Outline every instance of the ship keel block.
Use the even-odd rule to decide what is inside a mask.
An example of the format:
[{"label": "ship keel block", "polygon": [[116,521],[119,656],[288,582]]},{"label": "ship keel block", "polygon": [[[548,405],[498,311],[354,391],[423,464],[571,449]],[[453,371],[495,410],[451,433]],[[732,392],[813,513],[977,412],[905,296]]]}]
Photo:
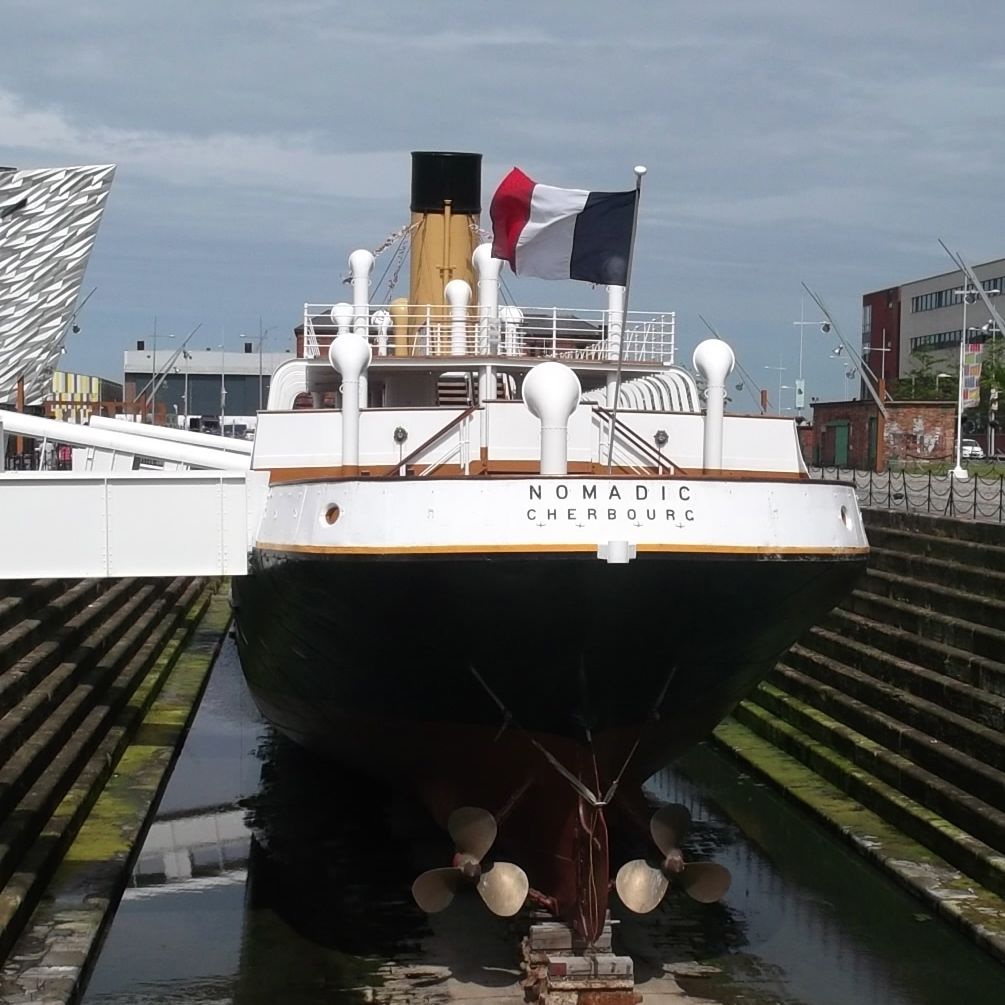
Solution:
[{"label": "ship keel block", "polygon": [[611,922],[608,915],[601,931],[592,946],[588,946],[572,927],[561,922],[545,922],[533,924],[523,944],[524,989],[528,1000],[548,1005],[635,1005],[643,999],[635,989],[633,960],[629,957],[612,954]]}]

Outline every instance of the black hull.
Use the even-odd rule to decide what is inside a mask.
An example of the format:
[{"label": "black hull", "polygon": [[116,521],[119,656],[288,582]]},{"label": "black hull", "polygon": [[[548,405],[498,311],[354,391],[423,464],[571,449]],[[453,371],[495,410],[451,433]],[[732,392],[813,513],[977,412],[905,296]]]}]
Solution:
[{"label": "black hull", "polygon": [[252,575],[234,582],[235,616],[244,671],[263,714],[296,742],[419,796],[442,825],[458,805],[483,806],[501,818],[500,843],[568,920],[589,937],[598,921],[580,916],[586,900],[606,909],[608,882],[607,824],[646,831],[641,782],[709,734],[734,705],[765,676],[791,644],[850,590],[866,558],[759,559],[644,555],[626,565],[609,565],[594,558],[523,556],[472,558],[344,559],[257,554]]},{"label": "black hull", "polygon": [[[536,733],[581,740],[587,727],[594,737],[632,729],[659,713],[664,752],[637,768],[648,776],[682,750],[674,734],[704,734],[769,671],[794,641],[847,593],[864,566],[865,558],[782,560],[645,555],[626,565],[610,565],[591,558],[524,556],[474,560],[431,557],[389,561],[270,556],[235,584],[236,619],[243,666],[251,686],[278,718],[278,725],[309,746],[326,747],[324,719],[331,715],[379,716],[382,720],[499,727],[503,719],[497,698],[520,727]],[[298,721],[306,705],[319,728]]]}]

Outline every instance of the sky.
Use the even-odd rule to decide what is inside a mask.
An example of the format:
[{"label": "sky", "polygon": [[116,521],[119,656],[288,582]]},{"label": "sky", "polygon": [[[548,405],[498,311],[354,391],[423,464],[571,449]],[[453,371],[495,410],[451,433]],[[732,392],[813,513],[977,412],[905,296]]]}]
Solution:
[{"label": "sky", "polygon": [[[78,317],[81,333],[69,336],[63,367],[121,379],[122,352],[153,332],[185,334],[201,324],[193,343],[240,349],[242,335],[268,331],[267,351],[288,349],[304,303],[346,300],[346,258],[357,246],[374,249],[408,221],[411,150],[457,150],[483,153],[483,227],[491,192],[514,164],[546,184],[600,190],[632,187],[634,164],[646,164],[629,308],[676,312],[678,361],[689,365],[694,345],[708,334],[702,316],[732,345],[749,379],[788,409],[801,363],[808,398],[834,399],[856,390],[831,354],[836,339],[792,321],[821,318],[803,283],[820,296],[850,344],[859,344],[862,294],[952,269],[939,238],[973,264],[1002,256],[1005,51],[1000,46],[1005,10],[998,0],[870,0],[688,0],[450,2],[301,0],[93,0],[4,0],[0,39],[0,164],[26,168],[109,162],[119,166],[81,292],[94,291]],[[603,307],[603,293],[586,285],[507,277],[507,286],[524,304]]]}]

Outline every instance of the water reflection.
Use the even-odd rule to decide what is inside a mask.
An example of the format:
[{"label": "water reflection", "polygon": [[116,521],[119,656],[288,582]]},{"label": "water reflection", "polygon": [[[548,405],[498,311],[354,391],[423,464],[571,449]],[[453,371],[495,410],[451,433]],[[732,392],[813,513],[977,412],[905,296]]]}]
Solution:
[{"label": "water reflection", "polygon": [[[771,789],[747,775],[708,747],[699,747],[681,761],[676,772],[664,772],[650,781],[652,798],[687,804],[695,820],[687,847],[695,857],[716,859],[731,870],[734,883],[722,906],[729,917],[743,919],[742,925],[725,924],[721,930],[694,925],[688,941],[695,958],[722,968],[720,974],[689,987],[729,1000],[740,994],[757,1000],[835,1005],[870,1002],[892,1005],[949,1005],[1000,1002],[1005,975],[1001,966],[940,920],[932,918],[921,903],[896,886]],[[658,933],[675,923],[660,917],[649,934],[659,955],[663,941]]]},{"label": "water reflection", "polygon": [[[416,910],[408,892],[415,875],[450,858],[449,841],[414,804],[311,757],[263,727],[243,686],[235,648],[227,642],[91,981],[86,1004],[119,1005],[160,1002],[242,1005],[375,1002],[416,1004],[488,998],[500,1003],[523,1001],[516,964],[526,921],[491,917],[476,897],[458,899],[446,912],[428,919]],[[683,773],[664,773],[652,781],[653,802],[683,802],[694,818],[684,847],[688,857],[720,861],[733,872],[733,886],[722,905],[700,905],[678,894],[645,919],[618,908],[617,949],[633,954],[643,992],[655,992],[665,971],[698,961],[715,971],[702,979],[680,978],[691,992],[723,1001],[855,1005],[981,1005],[999,1001],[1003,969],[937,920],[929,920],[922,908],[780,799],[707,749],[685,758]]]}]

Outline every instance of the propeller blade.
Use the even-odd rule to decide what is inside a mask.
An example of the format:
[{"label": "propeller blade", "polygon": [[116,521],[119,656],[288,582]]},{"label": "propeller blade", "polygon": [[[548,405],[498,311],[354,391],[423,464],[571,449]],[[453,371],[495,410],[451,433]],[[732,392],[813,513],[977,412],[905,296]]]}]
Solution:
[{"label": "propeller blade", "polygon": [[518,913],[525,903],[529,890],[529,881],[524,871],[514,863],[496,862],[482,873],[477,884],[478,891],[489,910],[497,916],[510,917]]},{"label": "propeller blade", "polygon": [[665,857],[672,849],[679,848],[683,841],[690,823],[691,815],[687,808],[680,804],[669,804],[660,808],[654,815],[650,823],[650,833],[655,843]]},{"label": "propeller blade", "polygon": [[731,875],[728,869],[719,864],[710,862],[688,863],[676,878],[676,882],[691,898],[702,903],[714,903],[721,899],[727,892],[731,884]]},{"label": "propeller blade", "polygon": [[617,873],[615,884],[618,894],[624,905],[634,912],[641,914],[649,913],[659,905],[667,891],[669,882],[660,869],[651,867],[643,858],[625,863]]},{"label": "propeller blade", "polygon": [[460,807],[452,812],[448,820],[447,828],[458,853],[470,855],[480,861],[493,845],[497,834],[497,825],[494,816],[486,810],[475,807]]},{"label": "propeller blade", "polygon": [[429,914],[441,912],[451,903],[462,881],[461,871],[453,866],[428,870],[420,875],[414,882],[412,886],[413,897],[421,910]]}]

